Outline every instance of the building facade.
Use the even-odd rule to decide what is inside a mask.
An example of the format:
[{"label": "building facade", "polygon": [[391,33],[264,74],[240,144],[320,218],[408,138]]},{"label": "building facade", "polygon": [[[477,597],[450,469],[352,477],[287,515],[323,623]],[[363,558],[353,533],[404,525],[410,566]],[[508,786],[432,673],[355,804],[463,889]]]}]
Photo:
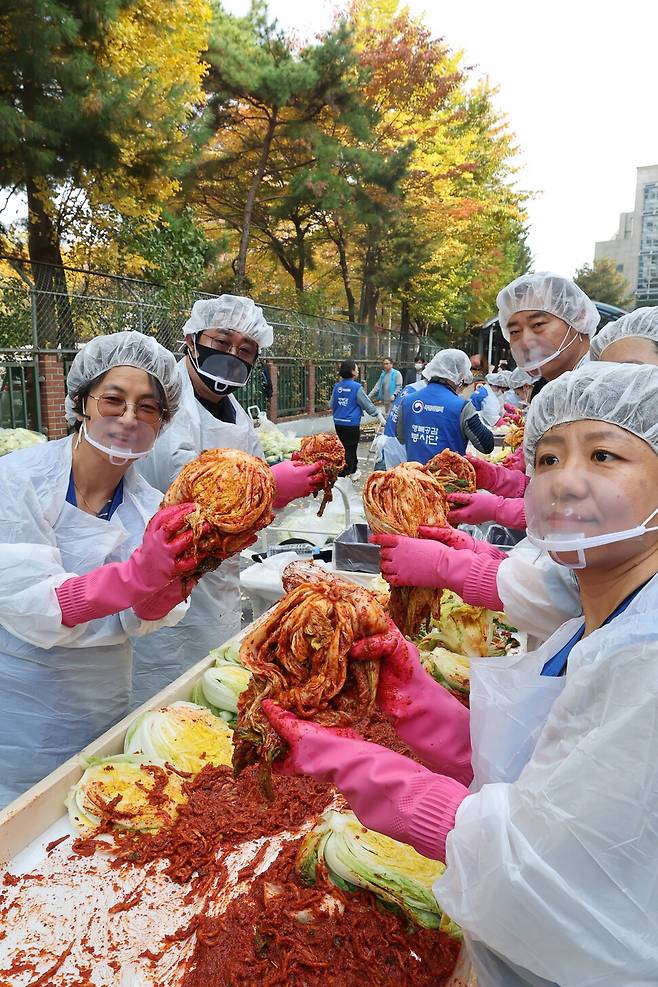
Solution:
[{"label": "building facade", "polygon": [[595,259],[608,258],[616,264],[617,270],[624,274],[633,290],[637,306],[658,305],[658,164],[638,168],[634,212],[621,213],[618,231],[613,239],[595,243]]}]

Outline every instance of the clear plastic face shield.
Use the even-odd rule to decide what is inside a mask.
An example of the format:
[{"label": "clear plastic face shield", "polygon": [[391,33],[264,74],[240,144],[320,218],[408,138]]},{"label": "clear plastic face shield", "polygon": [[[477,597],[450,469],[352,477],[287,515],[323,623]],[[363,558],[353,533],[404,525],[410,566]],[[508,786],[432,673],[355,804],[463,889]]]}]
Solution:
[{"label": "clear plastic face shield", "polygon": [[[133,404],[113,395],[102,395],[94,396],[90,394],[82,406],[82,425],[78,436],[77,445],[83,438],[92,446],[106,455],[112,465],[121,466],[146,456],[153,448],[162,422],[162,409],[156,400],[143,400]],[[98,416],[92,419],[87,413],[88,401],[97,404]],[[131,415],[126,414],[129,407],[133,411]]]},{"label": "clear plastic face shield", "polygon": [[[580,338],[580,334],[570,326],[566,324],[566,332],[556,349],[554,343],[541,332],[535,333],[531,330],[521,332],[518,338],[511,336],[510,341],[511,350],[518,367],[535,377],[541,376],[540,369],[558,357],[569,348]],[[557,318],[547,313],[549,318]]]},{"label": "clear plastic face shield", "polygon": [[533,477],[525,495],[525,507],[527,523],[527,538],[533,545],[549,554],[554,561],[570,569],[584,569],[588,564],[588,553],[593,549],[646,536],[658,537],[658,507],[643,518],[637,516],[637,511],[620,493],[613,483],[596,482],[596,478],[576,474],[577,471],[553,467]]},{"label": "clear plastic face shield", "polygon": [[193,347],[187,346],[188,355],[195,370],[202,380],[211,390],[220,395],[227,394],[238,388],[245,386],[253,370],[253,365],[230,352],[202,344],[199,340],[200,332],[194,339]]}]

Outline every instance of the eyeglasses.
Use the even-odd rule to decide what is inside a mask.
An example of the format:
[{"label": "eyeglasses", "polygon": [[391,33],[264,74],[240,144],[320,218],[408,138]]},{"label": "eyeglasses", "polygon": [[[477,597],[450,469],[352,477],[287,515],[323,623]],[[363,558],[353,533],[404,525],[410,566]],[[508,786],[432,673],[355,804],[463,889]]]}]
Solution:
[{"label": "eyeglasses", "polygon": [[258,351],[257,343],[247,343],[241,342],[238,344],[233,343],[229,338],[218,338],[210,336],[203,332],[199,334],[199,338],[202,344],[219,352],[232,354],[248,362],[256,358]]},{"label": "eyeglasses", "polygon": [[128,407],[132,408],[137,418],[150,424],[157,424],[163,417],[163,408],[155,401],[144,400],[136,403],[130,402],[118,396],[105,394],[97,397],[89,393],[88,397],[96,401],[99,414],[103,417],[122,417],[126,412]]}]

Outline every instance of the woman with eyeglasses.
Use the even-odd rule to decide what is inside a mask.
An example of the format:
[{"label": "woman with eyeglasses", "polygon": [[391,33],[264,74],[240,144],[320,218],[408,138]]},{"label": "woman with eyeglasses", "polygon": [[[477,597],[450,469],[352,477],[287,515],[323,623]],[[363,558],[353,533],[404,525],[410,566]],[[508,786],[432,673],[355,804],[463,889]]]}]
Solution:
[{"label": "woman with eyeglasses", "polygon": [[181,557],[191,545],[191,533],[176,535],[192,503],[157,510],[162,496],[140,476],[133,464],[148,453],[177,410],[181,389],[175,358],[152,338],[130,331],[94,338],[76,355],[67,378],[66,416],[75,429],[71,436],[10,454],[0,459],[0,806],[7,803],[119,720],[129,709],[133,652],[131,638],[177,622],[186,611],[190,564]]}]

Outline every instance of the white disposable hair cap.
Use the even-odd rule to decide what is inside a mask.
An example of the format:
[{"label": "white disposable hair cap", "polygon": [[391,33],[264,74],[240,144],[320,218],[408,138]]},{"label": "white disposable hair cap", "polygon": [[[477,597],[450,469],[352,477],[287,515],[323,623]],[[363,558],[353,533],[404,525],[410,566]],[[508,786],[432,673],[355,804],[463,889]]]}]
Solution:
[{"label": "white disposable hair cap", "polygon": [[528,384],[534,384],[538,377],[533,377],[526,371],[520,368],[516,368],[510,373],[509,386],[515,389]]},{"label": "white disposable hair cap", "polygon": [[486,375],[486,382],[491,386],[500,387],[504,386],[503,382],[499,373],[495,372]]},{"label": "white disposable hair cap", "polygon": [[508,342],[510,338],[508,323],[512,316],[518,312],[535,310],[547,312],[559,318],[579,333],[593,337],[600,320],[600,315],[595,305],[589,298],[573,281],[550,272],[541,272],[534,274],[525,274],[513,281],[500,291],[497,297],[498,317],[503,335]]},{"label": "white disposable hair cap", "polygon": [[525,459],[529,472],[534,472],[536,448],[543,435],[557,425],[584,420],[603,421],[620,427],[646,441],[658,455],[658,367],[649,365],[622,364],[610,362],[588,362],[575,370],[564,374],[544,387],[531,403],[525,426],[524,441]]},{"label": "white disposable hair cap", "polygon": [[172,353],[151,337],[134,330],[128,330],[111,334],[98,336],[88,341],[75,357],[67,375],[67,394],[65,400],[65,411],[67,420],[72,426],[78,419],[74,407],[75,398],[100,376],[116,366],[128,366],[143,370],[160,382],[165,394],[170,420],[174,415],[179,406],[182,387],[176,360]]},{"label": "white disposable hair cap", "polygon": [[449,381],[458,387],[464,384],[470,384],[473,380],[470,359],[465,352],[457,349],[445,349],[438,352],[427,364],[422,372],[422,376],[429,381],[433,378],[439,377]]},{"label": "white disposable hair cap", "polygon": [[194,304],[189,318],[183,327],[183,335],[195,335],[207,329],[228,329],[237,331],[256,342],[261,350],[273,345],[273,328],[266,320],[262,309],[247,297],[224,294],[215,298],[197,300]]},{"label": "white disposable hair cap", "polygon": [[512,373],[512,371],[508,370],[499,371],[499,375],[502,382],[502,386],[506,388],[510,388],[511,384],[510,384]]},{"label": "white disposable hair cap", "polygon": [[606,325],[593,339],[590,345],[590,356],[592,360],[599,360],[608,346],[623,338],[633,337],[650,339],[658,345],[658,307],[644,307],[637,309]]}]

